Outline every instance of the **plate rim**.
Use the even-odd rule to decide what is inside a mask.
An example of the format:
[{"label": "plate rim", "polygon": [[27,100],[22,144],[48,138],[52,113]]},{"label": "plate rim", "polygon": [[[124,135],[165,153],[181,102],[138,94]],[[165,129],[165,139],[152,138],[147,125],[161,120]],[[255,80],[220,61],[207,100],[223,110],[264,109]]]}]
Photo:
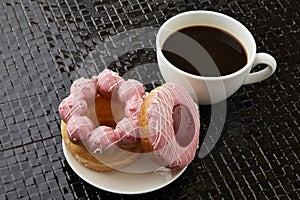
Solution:
[{"label": "plate rim", "polygon": [[180,177],[182,174],[187,168],[187,167],[184,168],[178,171],[176,175],[170,179],[166,181],[162,184],[159,184],[149,188],[149,189],[140,190],[134,191],[130,191],[118,190],[105,187],[102,186],[92,181],[85,177],[83,173],[76,167],[71,159],[71,156],[77,164],[81,165],[73,156],[69,151],[66,146],[63,140],[62,139],[62,143],[63,151],[64,155],[69,165],[74,172],[82,179],[86,182],[93,186],[102,190],[118,194],[125,194],[129,195],[138,194],[142,194],[155,191],[164,187],[168,185]]}]

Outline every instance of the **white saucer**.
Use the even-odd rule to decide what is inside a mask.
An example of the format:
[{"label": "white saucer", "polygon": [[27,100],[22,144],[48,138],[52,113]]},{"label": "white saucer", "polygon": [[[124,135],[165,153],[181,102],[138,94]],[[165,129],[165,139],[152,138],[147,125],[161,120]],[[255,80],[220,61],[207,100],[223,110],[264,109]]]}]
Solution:
[{"label": "white saucer", "polygon": [[[175,180],[184,172],[186,168],[179,171],[172,171],[168,173],[161,172],[157,173],[152,172],[144,173],[130,173],[114,170],[107,172],[98,172],[87,168],[80,164],[72,155],[66,147],[62,140],[63,151],[67,161],[76,174],[84,180],[90,184],[94,186],[103,190],[115,193],[124,194],[138,194],[150,192],[161,188],[169,184]],[[150,164],[143,160],[142,163],[146,166]]]}]

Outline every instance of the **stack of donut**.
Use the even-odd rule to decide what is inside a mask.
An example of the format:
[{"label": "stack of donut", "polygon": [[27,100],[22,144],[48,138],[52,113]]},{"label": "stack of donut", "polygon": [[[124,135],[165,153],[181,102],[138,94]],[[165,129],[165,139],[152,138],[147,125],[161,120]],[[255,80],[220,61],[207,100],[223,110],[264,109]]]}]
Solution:
[{"label": "stack of donut", "polygon": [[154,89],[147,95],[141,83],[135,80],[125,80],[116,73],[110,70],[106,69],[98,75],[90,79],[82,78],[74,81],[70,89],[70,95],[62,101],[59,107],[59,112],[62,119],[61,130],[63,139],[66,146],[71,153],[80,163],[89,168],[99,171],[104,171],[121,168],[129,165],[137,159],[141,153],[151,153],[159,164],[164,167],[180,169],[186,167],[194,158],[198,145],[200,124],[198,107],[186,91],[181,87],[172,83],[167,83]]}]

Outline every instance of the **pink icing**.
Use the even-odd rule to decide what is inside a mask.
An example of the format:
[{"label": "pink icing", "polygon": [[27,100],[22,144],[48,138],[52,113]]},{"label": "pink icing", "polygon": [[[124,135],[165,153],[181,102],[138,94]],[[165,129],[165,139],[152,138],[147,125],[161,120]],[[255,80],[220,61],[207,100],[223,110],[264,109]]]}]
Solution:
[{"label": "pink icing", "polygon": [[63,100],[59,106],[59,111],[63,120],[66,122],[69,121],[70,117],[74,115],[82,115],[88,110],[88,106],[85,100],[73,95],[71,95],[69,96]]},{"label": "pink icing", "polygon": [[[137,141],[138,131],[138,126],[137,121],[140,108],[145,92],[141,83],[133,80],[125,81],[116,73],[106,69],[96,77],[89,79],[80,78],[73,83],[70,90],[70,96],[63,100],[59,107],[59,111],[62,118],[67,124],[67,131],[70,138],[75,141],[80,140],[93,152],[103,152],[113,145],[120,142],[125,145],[134,143]],[[107,95],[113,93],[117,94],[111,97],[117,97],[117,101],[124,105],[125,111],[117,125],[115,131],[110,127],[104,126],[102,125],[95,127],[96,123],[93,123],[92,116],[96,116],[93,106],[95,105],[91,101],[97,94],[102,95]]]},{"label": "pink icing", "polygon": [[105,95],[109,93],[112,93],[119,84],[125,80],[116,73],[108,69],[106,69],[98,75],[95,79],[96,85],[97,85],[97,89],[100,94]]},{"label": "pink icing", "polygon": [[134,143],[136,142],[138,137],[139,137],[139,133],[138,120],[134,120],[127,118],[123,118],[116,126],[115,130],[114,131],[115,134],[118,138],[120,140],[127,144]]},{"label": "pink icing", "polygon": [[86,100],[94,99],[95,97],[96,91],[96,87],[95,82],[90,79],[82,78],[79,79],[73,82],[70,89],[70,94],[72,94],[76,96],[80,96],[78,97],[83,98]]},{"label": "pink icing", "polygon": [[102,153],[112,145],[118,142],[118,139],[115,135],[112,128],[107,126],[100,126],[91,132],[90,136],[87,141],[89,146],[90,150],[95,153],[97,152]]},{"label": "pink icing", "polygon": [[[197,106],[187,92],[183,88],[172,83],[166,83],[160,89],[155,91],[150,100],[149,106],[147,111],[148,115],[148,130],[150,137],[150,142],[154,149],[154,153],[162,165],[172,168],[182,168],[188,165],[194,158],[198,146],[200,126],[199,113]],[[175,131],[177,132],[175,136]]]},{"label": "pink icing", "polygon": [[131,118],[137,119],[140,109],[141,105],[142,105],[145,93],[145,91],[142,84],[139,82],[135,80],[128,80],[128,81],[121,83],[118,91],[118,95],[120,100],[125,106],[125,115],[128,116],[132,116]]},{"label": "pink icing", "polygon": [[69,136],[73,141],[84,140],[88,138],[89,137],[89,133],[94,129],[94,125],[92,121],[86,116],[79,116],[73,115],[69,120],[67,126],[67,131],[69,135]]}]

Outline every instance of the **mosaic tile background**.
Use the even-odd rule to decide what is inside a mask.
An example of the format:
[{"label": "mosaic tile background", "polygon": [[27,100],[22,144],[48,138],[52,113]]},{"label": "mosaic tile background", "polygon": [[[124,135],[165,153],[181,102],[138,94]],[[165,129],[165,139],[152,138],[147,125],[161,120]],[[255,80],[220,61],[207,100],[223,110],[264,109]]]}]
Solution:
[{"label": "mosaic tile background", "polygon": [[[219,1],[205,0],[194,1],[190,0],[157,0],[151,1],[137,0],[3,0],[0,3],[0,186],[0,199],[152,199],[205,199],[209,198],[224,199],[300,199],[300,151],[299,147],[300,135],[299,121],[300,95],[300,25],[299,21],[300,7],[297,0],[272,0],[268,1],[224,0]],[[57,110],[59,102],[68,95],[68,89],[73,81],[78,77],[78,71],[83,67],[87,55],[110,37],[123,32],[143,27],[159,27],[164,21],[180,12],[199,9],[212,10],[227,14],[239,20],[248,27],[256,39],[259,52],[268,52],[275,56],[278,63],[278,69],[272,77],[260,83],[244,86],[227,101],[227,113],[221,137],[212,152],[202,159],[197,157],[179,179],[160,190],[141,195],[129,196],[110,193],[96,188],[83,181],[71,169],[65,159],[62,150],[60,131],[60,118]],[[116,69],[123,73],[138,66],[156,62],[154,49],[142,49],[120,56],[115,62],[103,61],[103,66]],[[141,79],[150,74],[151,81],[144,86],[149,89],[163,81],[158,71],[141,70],[136,72]],[[205,133],[211,108],[207,106],[201,106],[201,132]],[[111,56],[118,55],[118,51],[112,51]]]}]

